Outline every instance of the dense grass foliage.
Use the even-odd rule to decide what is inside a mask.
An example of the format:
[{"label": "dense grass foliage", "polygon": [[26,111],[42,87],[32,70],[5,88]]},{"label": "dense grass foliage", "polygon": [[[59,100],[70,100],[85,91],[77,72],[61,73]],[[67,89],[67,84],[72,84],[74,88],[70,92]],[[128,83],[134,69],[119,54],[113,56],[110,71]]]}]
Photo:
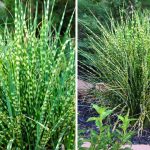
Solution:
[{"label": "dense grass foliage", "polygon": [[[65,6],[67,3],[67,6],[63,26],[61,32],[61,34],[65,34],[64,33],[66,29],[71,16],[74,10],[75,6],[75,0],[55,0],[55,5],[52,18],[53,24],[54,25],[58,27],[59,22],[61,19],[62,14]],[[0,24],[4,24],[4,23],[7,17],[7,21],[10,29],[11,28],[13,27],[13,21],[15,13],[15,1],[13,0],[0,0],[0,11],[1,15],[0,16]],[[23,3],[24,7],[28,4],[27,3],[31,5],[32,18],[34,18],[34,15],[36,7],[36,6],[37,1],[39,5],[38,8],[38,22],[41,22],[42,16],[42,12],[44,5],[44,0],[20,0]],[[71,34],[73,38],[75,33],[74,23],[75,25],[75,22],[73,18],[72,25],[72,27]],[[51,0],[50,2],[50,6],[51,8],[53,4],[53,0]],[[4,5],[2,9],[1,4],[2,3]],[[3,9],[3,12],[2,14],[1,12]],[[48,0],[45,0],[46,1]]]},{"label": "dense grass foliage", "polygon": [[[78,0],[79,11],[79,15],[78,15],[80,20],[84,21],[84,25],[85,23],[88,27],[92,28],[93,31],[98,32],[96,25],[97,24],[91,13],[92,12],[100,21],[102,23],[105,25],[110,25],[110,21],[108,17],[108,14],[113,16],[115,20],[119,20],[120,18],[120,9],[121,11],[125,11],[129,14],[133,14],[131,13],[135,10],[140,10],[149,9],[150,7],[150,1],[148,0],[110,0]],[[87,40],[85,28],[79,23],[79,47],[81,48],[88,49],[89,47]]]},{"label": "dense grass foliage", "polygon": [[126,106],[126,110],[130,109],[130,115],[138,118],[137,125],[139,126],[139,130],[142,130],[144,125],[150,125],[150,63],[150,30],[149,13],[142,13],[134,12],[131,18],[126,16],[125,20],[121,15],[121,23],[117,23],[114,19],[111,19],[111,27],[109,30],[105,28],[97,18],[95,18],[97,22],[97,28],[101,34],[101,36],[88,28],[87,28],[89,32],[91,32],[90,36],[88,37],[90,46],[92,51],[80,51],[81,56],[82,54],[83,59],[81,62],[82,66],[86,66],[83,68],[84,77],[91,82],[95,83],[104,82],[106,90],[101,93],[106,103],[113,107],[120,104],[123,106]]},{"label": "dense grass foliage", "polygon": [[[57,150],[63,147],[68,150],[74,150],[74,138],[75,114],[74,105],[75,93],[74,44],[73,39],[70,38],[71,19],[64,36],[60,36],[62,25],[64,20],[65,10],[64,12],[58,30],[55,29],[51,21],[53,14],[53,4],[51,12],[49,12],[49,0],[45,4],[45,8],[43,12],[41,25],[40,29],[37,19],[38,15],[37,8],[35,15],[34,20],[30,18],[30,8],[28,7],[24,10],[21,3],[16,2],[15,9],[14,32],[9,32],[6,23],[4,33],[0,37],[0,119],[0,149],[25,149],[33,150],[50,149]],[[39,30],[39,36],[36,35],[37,29]]]}]

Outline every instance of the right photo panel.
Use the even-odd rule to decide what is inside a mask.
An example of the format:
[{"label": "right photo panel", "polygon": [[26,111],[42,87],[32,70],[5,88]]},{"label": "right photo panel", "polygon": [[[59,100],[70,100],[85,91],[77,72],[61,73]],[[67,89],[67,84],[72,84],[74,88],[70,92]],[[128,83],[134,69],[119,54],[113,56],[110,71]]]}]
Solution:
[{"label": "right photo panel", "polygon": [[78,0],[78,82],[77,86],[78,96],[78,150],[150,150],[150,1],[148,0],[82,0]]}]

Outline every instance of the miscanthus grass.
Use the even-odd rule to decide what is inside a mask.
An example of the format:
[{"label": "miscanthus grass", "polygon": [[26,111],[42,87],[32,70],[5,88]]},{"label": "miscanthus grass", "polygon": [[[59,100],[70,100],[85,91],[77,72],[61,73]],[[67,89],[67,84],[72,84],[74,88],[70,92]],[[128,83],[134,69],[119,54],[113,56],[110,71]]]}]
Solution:
[{"label": "miscanthus grass", "polygon": [[111,19],[111,25],[109,28],[102,25],[96,17],[97,23],[97,28],[99,29],[99,33],[95,33],[87,27],[87,29],[90,34],[88,37],[89,41],[90,49],[91,50],[87,51],[80,50],[80,53],[83,58],[80,63],[82,68],[82,77],[90,82],[94,83],[98,83],[102,82],[105,86],[105,91],[101,91],[101,95],[104,102],[112,107],[121,104],[122,107],[126,106],[126,110],[130,109],[130,115],[138,119],[136,123],[140,132],[143,128],[150,125],[150,21],[148,12],[141,13],[137,12],[134,12],[131,17],[123,17],[121,14],[120,22],[115,22],[114,19]]},{"label": "miscanthus grass", "polygon": [[[73,39],[70,36],[71,22],[72,18],[71,18],[67,28],[63,35],[60,35],[61,30],[64,19],[65,9],[59,26],[57,24],[57,30],[52,23],[54,3],[50,12],[49,0],[44,3],[44,6],[42,20],[39,25],[37,19],[38,15],[37,8],[36,10],[34,18],[32,18],[30,7],[23,8],[22,4],[15,0],[15,6],[14,31],[9,31],[6,23],[4,32],[0,37],[0,149],[16,149],[20,150],[25,149],[34,150],[51,149],[56,150],[61,149],[74,150],[74,137],[75,115],[74,105],[75,93],[74,45]],[[38,35],[36,34],[38,29]]]}]

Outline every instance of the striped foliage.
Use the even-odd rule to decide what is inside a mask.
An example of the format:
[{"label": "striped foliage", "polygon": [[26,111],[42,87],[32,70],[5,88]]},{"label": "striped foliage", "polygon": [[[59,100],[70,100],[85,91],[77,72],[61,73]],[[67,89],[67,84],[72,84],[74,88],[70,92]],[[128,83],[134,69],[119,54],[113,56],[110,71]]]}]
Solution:
[{"label": "striped foliage", "polygon": [[74,128],[75,112],[74,108],[75,90],[75,84],[74,53],[74,43],[70,36],[71,18],[65,33],[61,37],[60,32],[64,20],[65,10],[62,16],[58,30],[52,24],[52,13],[54,4],[50,12],[49,4],[49,0],[45,4],[41,24],[37,24],[38,11],[35,12],[35,17],[31,19],[30,7],[23,8],[20,2],[16,1],[15,8],[15,21],[14,19],[15,28],[14,32],[9,32],[6,24],[3,35],[0,35],[0,110],[0,149],[25,149],[34,150],[53,149],[57,150],[61,147],[65,147],[65,149],[72,150],[74,149]]},{"label": "striped foliage", "polygon": [[91,82],[98,83],[102,82],[106,85],[107,89],[100,94],[104,97],[105,102],[113,107],[120,104],[123,106],[126,105],[126,110],[130,109],[130,115],[138,118],[137,125],[139,126],[139,130],[142,130],[144,125],[149,125],[150,121],[150,43],[150,28],[149,16],[147,12],[142,14],[138,12],[134,12],[131,18],[121,16],[121,22],[119,23],[114,21],[114,19],[111,20],[111,26],[109,29],[104,27],[96,17],[97,23],[97,27],[102,35],[100,37],[97,32],[96,34],[89,29],[87,29],[91,32],[92,36],[89,36],[89,42],[92,52],[88,51],[80,51],[80,53],[84,58],[81,64],[86,66],[86,70],[90,71],[84,76],[84,77]]}]

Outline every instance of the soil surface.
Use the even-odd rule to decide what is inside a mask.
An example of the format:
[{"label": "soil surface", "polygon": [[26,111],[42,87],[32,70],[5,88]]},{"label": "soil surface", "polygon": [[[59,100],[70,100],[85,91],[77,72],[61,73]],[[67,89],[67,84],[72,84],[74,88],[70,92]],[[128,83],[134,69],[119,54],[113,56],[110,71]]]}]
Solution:
[{"label": "soil surface", "polygon": [[[79,129],[83,129],[84,130],[85,128],[84,136],[89,137],[90,133],[90,129],[94,129],[94,130],[98,131],[97,127],[95,126],[94,122],[87,122],[87,119],[90,117],[97,116],[97,113],[93,109],[91,104],[81,99],[79,99],[78,102],[78,123]],[[138,135],[135,135],[131,140],[132,143],[135,144],[149,144],[150,146],[150,129],[145,129],[142,134],[142,136],[138,137]],[[93,100],[92,103],[96,103],[97,101],[98,100]],[[87,100],[89,98],[88,96]]]},{"label": "soil surface", "polygon": [[[87,119],[90,117],[97,116],[97,115],[96,111],[92,108],[92,104],[97,103],[98,103],[98,99],[94,98],[92,95],[88,95],[85,91],[86,88],[84,87],[88,86],[87,90],[88,89],[93,86],[89,85],[91,84],[84,84],[84,82],[79,80],[78,83],[78,129],[85,130],[84,135],[84,136],[89,137],[90,133],[90,130],[93,129],[97,131],[98,131],[97,127],[95,126],[94,122],[87,122]],[[150,128],[144,129],[142,136],[139,137],[137,134],[132,138],[131,142],[134,144],[146,144],[150,145]],[[82,94],[82,91],[84,91],[84,94]]]}]

